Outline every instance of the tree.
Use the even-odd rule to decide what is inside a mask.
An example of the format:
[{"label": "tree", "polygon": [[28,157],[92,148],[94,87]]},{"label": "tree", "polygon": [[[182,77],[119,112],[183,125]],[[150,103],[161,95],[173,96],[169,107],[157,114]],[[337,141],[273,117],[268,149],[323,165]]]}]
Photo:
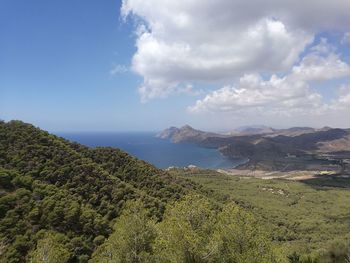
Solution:
[{"label": "tree", "polygon": [[3,253],[4,255],[5,249],[6,251],[7,244],[5,239],[0,239],[0,258],[1,260]]},{"label": "tree", "polygon": [[92,263],[116,263],[121,262],[140,263],[151,262],[152,244],[156,236],[155,221],[148,216],[148,210],[144,208],[144,204],[140,201],[128,202],[126,208],[115,224],[115,230],[105,243],[102,244],[96,251],[90,261]]},{"label": "tree", "polygon": [[213,239],[217,245],[217,253],[215,262],[255,263],[271,263],[277,261],[276,257],[273,252],[271,243],[267,236],[253,216],[234,204],[227,204],[218,215],[218,219],[215,228]]},{"label": "tree", "polygon": [[270,263],[277,262],[278,260],[272,248],[272,244],[267,236],[255,220],[252,215],[246,212],[241,208],[233,204],[227,204],[220,212],[207,199],[197,195],[190,195],[166,210],[164,220],[158,226],[158,236],[155,243],[155,254],[156,262],[179,262],[192,263],[221,262],[250,263]]},{"label": "tree", "polygon": [[70,255],[68,251],[63,244],[60,243],[58,234],[49,233],[42,239],[38,241],[36,249],[35,249],[29,257],[29,262],[34,263],[65,263],[69,261]]},{"label": "tree", "polygon": [[157,262],[210,262],[211,256],[216,248],[212,243],[210,238],[212,234],[213,225],[215,224],[215,214],[212,206],[208,200],[198,195],[189,195],[166,210],[164,220],[158,224],[158,237],[155,243],[155,256]]}]

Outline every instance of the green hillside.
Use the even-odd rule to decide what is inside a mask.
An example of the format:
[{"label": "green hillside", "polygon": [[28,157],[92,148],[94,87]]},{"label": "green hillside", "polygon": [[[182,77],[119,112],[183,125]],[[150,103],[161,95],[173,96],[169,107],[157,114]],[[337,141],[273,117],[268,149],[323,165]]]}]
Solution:
[{"label": "green hillside", "polygon": [[50,231],[59,234],[59,238],[68,250],[70,262],[86,262],[98,245],[111,234],[114,222],[124,206],[126,201],[140,199],[145,203],[151,215],[160,219],[168,202],[179,198],[191,189],[195,189],[196,185],[186,180],[177,179],[146,163],[130,156],[121,150],[106,148],[91,149],[78,144],[72,143],[27,124],[19,121],[0,122],[0,254],[3,262],[24,262],[28,253],[35,247],[37,242]]},{"label": "green hillside", "polygon": [[316,179],[307,183],[291,182],[279,180],[242,179],[217,173],[209,170],[192,173],[182,170],[166,172],[135,158],[120,150],[111,148],[91,148],[54,136],[31,125],[18,121],[0,122],[0,263],[11,263],[117,263],[161,263],[165,262],[204,263],[230,262],[239,263],[324,263],[347,263],[350,258],[349,239],[349,183],[345,177],[332,180]]}]

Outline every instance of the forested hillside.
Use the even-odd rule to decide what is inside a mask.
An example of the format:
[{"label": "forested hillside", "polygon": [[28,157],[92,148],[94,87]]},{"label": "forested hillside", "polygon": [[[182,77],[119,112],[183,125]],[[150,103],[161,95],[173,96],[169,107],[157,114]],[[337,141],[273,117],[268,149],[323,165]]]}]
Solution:
[{"label": "forested hillside", "polygon": [[[245,187],[239,186],[234,193],[218,195],[214,187],[207,189],[197,182],[180,175],[166,172],[135,158],[120,150],[111,148],[91,148],[54,136],[31,125],[18,121],[0,122],[0,262],[13,263],[27,262],[34,263],[135,262],[133,263],[156,262],[210,263],[215,262],[259,263],[290,262],[298,263],[315,262],[348,262],[350,252],[346,246],[319,253],[314,258],[307,255],[302,256],[281,246],[281,240],[287,241],[289,236],[281,232],[282,224],[272,228],[263,220],[264,214],[241,202],[241,197],[248,193],[240,192]],[[210,182],[214,184],[220,183],[215,176]],[[230,185],[231,181],[227,180],[224,185]],[[333,256],[338,257],[337,261],[332,261]]]},{"label": "forested hillside", "polygon": [[178,199],[191,189],[195,189],[196,185],[186,180],[176,179],[150,165],[116,149],[106,148],[91,149],[78,144],[72,143],[27,124],[19,121],[0,122],[0,253],[2,262],[24,262],[30,258],[35,258],[33,254],[39,240],[49,237],[62,250],[60,254],[65,255],[68,262],[87,262],[95,248],[103,242],[112,232],[112,228],[127,200],[140,200],[147,206],[149,214],[157,220],[161,220],[166,204],[170,201]]}]

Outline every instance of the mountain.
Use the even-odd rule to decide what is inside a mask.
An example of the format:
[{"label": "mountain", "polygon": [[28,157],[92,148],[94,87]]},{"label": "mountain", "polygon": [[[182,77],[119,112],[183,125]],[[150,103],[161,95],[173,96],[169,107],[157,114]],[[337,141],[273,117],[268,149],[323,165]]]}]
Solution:
[{"label": "mountain", "polygon": [[261,134],[265,134],[274,133],[275,131],[276,130],[272,128],[267,126],[261,125],[254,125],[252,126],[244,126],[236,128],[235,130],[229,133],[229,135],[246,135]]},{"label": "mountain", "polygon": [[180,132],[180,129],[176,127],[172,127],[168,128],[157,134],[156,137],[163,139],[170,139],[176,134]]},{"label": "mountain", "polygon": [[318,129],[307,127],[294,127],[286,129],[275,129],[265,126],[249,126],[240,128],[230,134],[225,135],[213,133],[208,133],[194,129],[186,125],[182,129],[172,128],[172,132],[165,130],[164,134],[170,135],[160,137],[170,139],[175,143],[186,142],[196,144],[201,147],[216,148],[224,155],[230,158],[244,158],[250,161],[238,168],[251,169],[284,170],[299,170],[304,169],[345,171],[344,169],[350,169],[343,163],[350,162],[350,131],[346,129],[335,129],[328,127]]},{"label": "mountain", "polygon": [[43,236],[54,235],[67,250],[69,262],[87,262],[93,252],[112,232],[115,219],[118,218],[126,202],[132,200],[141,200],[146,203],[152,216],[161,219],[167,203],[178,199],[185,194],[197,188],[195,184],[183,179],[176,178],[163,171],[133,157],[118,149],[110,148],[89,148],[82,145],[65,140],[28,124],[18,121],[0,122],[0,261],[9,263],[22,262],[30,262],[28,256],[36,246]]},{"label": "mountain", "polygon": [[270,134],[268,134],[265,136],[272,137],[281,135],[288,136],[292,136],[290,137],[297,136],[308,133],[313,133],[319,131],[323,131],[328,130],[323,128],[321,129],[317,129],[309,127],[291,127],[293,128],[283,129],[274,129],[274,132]]},{"label": "mountain", "polygon": [[166,139],[170,139],[172,142],[176,143],[185,142],[194,143],[198,143],[204,140],[209,137],[222,137],[225,135],[215,134],[217,133],[206,132],[194,129],[190,126],[186,125],[180,128],[172,127],[171,127],[161,132],[156,135],[158,138]]},{"label": "mountain", "polygon": [[229,135],[238,136],[258,135],[271,136],[271,137],[280,135],[291,136],[297,136],[306,133],[312,133],[318,131],[322,131],[330,129],[332,128],[326,127],[325,127],[321,129],[317,129],[309,127],[293,127],[285,129],[277,129],[262,125],[255,125],[251,126],[245,126],[239,127],[232,131],[233,132],[228,133]]},{"label": "mountain", "polygon": [[312,133],[318,131],[322,131],[330,129],[328,126],[318,130],[313,128],[307,127],[294,127],[286,129],[275,129],[267,126],[261,125],[244,126],[236,128],[232,131],[225,134],[209,132],[207,132],[195,129],[188,125],[186,125],[180,128],[174,127],[167,128],[155,136],[162,139],[169,139],[175,143],[187,142],[192,143],[199,143],[211,137],[228,138],[234,136],[247,136],[260,135],[270,137],[281,135],[288,136],[296,136],[307,133]]}]

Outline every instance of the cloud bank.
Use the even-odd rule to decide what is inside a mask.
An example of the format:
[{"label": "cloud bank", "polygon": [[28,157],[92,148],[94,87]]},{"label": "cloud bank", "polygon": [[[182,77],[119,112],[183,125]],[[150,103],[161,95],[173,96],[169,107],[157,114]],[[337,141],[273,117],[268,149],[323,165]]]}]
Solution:
[{"label": "cloud bank", "polygon": [[[322,39],[320,44],[311,48],[312,52],[305,56],[298,65],[293,67],[291,73],[283,77],[272,75],[270,79],[265,82],[259,74],[247,74],[240,78],[237,86],[226,86],[220,89],[207,94],[204,99],[197,101],[195,105],[189,108],[190,111],[196,113],[201,112],[214,111],[218,112],[223,111],[237,111],[252,110],[252,112],[262,110],[267,114],[286,114],[286,115],[298,113],[306,114],[315,113],[319,114],[330,108],[337,108],[336,101],[329,105],[323,102],[322,96],[317,92],[311,88],[310,83],[350,76],[350,66],[339,58],[337,54],[332,51],[333,47],[329,45],[325,39]],[[345,96],[342,92],[339,96]],[[342,104],[345,105],[343,100]]]},{"label": "cloud bank", "polygon": [[341,91],[340,98],[326,103],[323,96],[312,87],[317,83],[346,77],[350,75],[349,65],[341,59],[341,55],[336,52],[336,48],[323,39],[315,45],[315,36],[321,32],[335,32],[343,35],[342,40],[344,44],[349,42],[348,29],[350,25],[350,1],[346,0],[323,1],[313,0],[306,1],[278,0],[220,0],[214,1],[204,0],[173,1],[169,0],[123,0],[121,12],[125,19],[132,19],[136,24],[136,46],[137,50],[132,59],[132,70],[143,78],[143,83],[138,87],[142,101],[168,96],[191,87],[205,83],[223,87],[210,92],[189,108],[190,112],[253,111],[261,110],[266,112],[283,114],[304,113],[319,113],[326,110],[338,108],[334,105],[345,99]]}]

